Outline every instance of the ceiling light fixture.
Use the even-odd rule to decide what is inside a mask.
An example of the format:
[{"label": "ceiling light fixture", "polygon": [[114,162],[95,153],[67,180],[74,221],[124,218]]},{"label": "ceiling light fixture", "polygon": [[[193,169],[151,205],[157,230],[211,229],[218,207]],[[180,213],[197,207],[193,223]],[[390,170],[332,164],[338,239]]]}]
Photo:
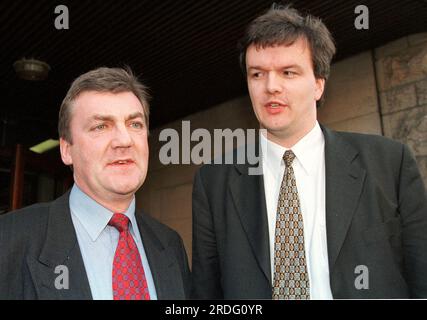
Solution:
[{"label": "ceiling light fixture", "polygon": [[49,139],[45,141],[34,146],[30,148],[31,151],[41,154],[50,150],[58,146],[59,145],[59,141],[54,139]]},{"label": "ceiling light fixture", "polygon": [[15,71],[20,78],[27,80],[37,81],[47,79],[48,73],[51,69],[49,65],[42,61],[34,59],[27,59],[23,58],[16,61],[13,65]]}]

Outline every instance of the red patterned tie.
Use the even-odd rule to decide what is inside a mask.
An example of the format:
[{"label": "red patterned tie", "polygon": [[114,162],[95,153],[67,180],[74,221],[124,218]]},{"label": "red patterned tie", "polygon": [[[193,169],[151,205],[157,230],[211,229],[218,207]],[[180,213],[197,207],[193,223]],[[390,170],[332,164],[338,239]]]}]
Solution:
[{"label": "red patterned tie", "polygon": [[134,240],[129,231],[129,219],[123,214],[119,213],[115,213],[108,224],[115,227],[120,233],[118,244],[115,253],[113,264],[112,276],[113,294],[114,300],[149,300],[150,298],[145,275],[138,249]]}]

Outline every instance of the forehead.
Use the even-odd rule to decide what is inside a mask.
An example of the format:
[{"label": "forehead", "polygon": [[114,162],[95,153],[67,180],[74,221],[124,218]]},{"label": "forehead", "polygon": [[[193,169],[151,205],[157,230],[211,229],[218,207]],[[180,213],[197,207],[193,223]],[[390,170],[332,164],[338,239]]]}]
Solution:
[{"label": "forehead", "polygon": [[78,95],[73,104],[72,112],[74,117],[90,117],[94,114],[99,114],[101,115],[106,114],[119,117],[128,115],[132,113],[139,112],[144,113],[142,104],[136,96],[131,92],[124,92],[116,93],[91,91],[85,91]]},{"label": "forehead", "polygon": [[310,48],[306,40],[300,38],[290,45],[285,45],[279,44],[271,46],[263,47],[253,44],[248,47],[246,53],[246,64],[247,68],[265,67],[267,68],[282,67],[286,65],[312,66],[312,62]]}]

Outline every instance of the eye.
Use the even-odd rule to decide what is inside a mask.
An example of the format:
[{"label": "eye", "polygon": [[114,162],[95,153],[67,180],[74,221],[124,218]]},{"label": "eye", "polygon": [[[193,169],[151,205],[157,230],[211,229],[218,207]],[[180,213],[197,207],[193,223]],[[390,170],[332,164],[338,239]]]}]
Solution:
[{"label": "eye", "polygon": [[136,129],[141,129],[143,128],[143,124],[144,123],[140,122],[136,121],[138,122],[133,122],[129,125],[133,128]]},{"label": "eye", "polygon": [[288,70],[286,70],[283,72],[284,76],[286,76],[288,78],[292,78],[296,76],[297,74],[296,72]]},{"label": "eye", "polygon": [[100,131],[106,129],[107,126],[104,124],[100,124],[96,125],[93,129],[93,130],[98,131]]},{"label": "eye", "polygon": [[261,78],[262,74],[261,72],[254,72],[250,74],[250,77],[256,79]]}]

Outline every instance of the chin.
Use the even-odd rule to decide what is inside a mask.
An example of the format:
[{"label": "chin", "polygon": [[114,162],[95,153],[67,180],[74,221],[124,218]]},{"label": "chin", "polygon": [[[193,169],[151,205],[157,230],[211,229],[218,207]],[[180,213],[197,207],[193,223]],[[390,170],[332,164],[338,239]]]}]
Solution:
[{"label": "chin", "polygon": [[138,190],[141,185],[142,184],[138,181],[133,181],[131,182],[127,182],[113,185],[112,188],[111,188],[114,193],[124,195],[128,195],[134,193]]},{"label": "chin", "polygon": [[268,131],[272,133],[277,132],[283,132],[287,131],[287,130],[289,126],[287,124],[279,123],[281,124],[273,123],[264,123],[263,126],[263,128],[267,129]]},{"label": "chin", "polygon": [[111,190],[117,195],[126,196],[134,195],[137,190],[137,188],[116,188],[114,189]]}]

